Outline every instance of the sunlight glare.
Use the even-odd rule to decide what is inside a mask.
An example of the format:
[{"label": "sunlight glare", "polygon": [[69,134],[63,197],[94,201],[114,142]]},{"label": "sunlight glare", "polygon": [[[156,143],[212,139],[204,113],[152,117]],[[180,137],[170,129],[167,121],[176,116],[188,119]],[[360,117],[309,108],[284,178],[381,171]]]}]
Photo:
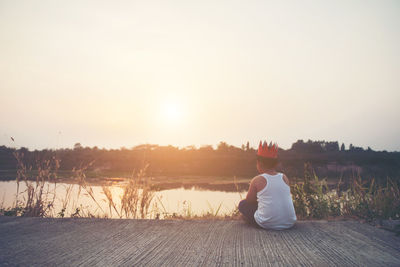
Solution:
[{"label": "sunlight glare", "polygon": [[163,108],[162,110],[162,114],[164,119],[167,124],[171,124],[171,123],[175,124],[181,122],[182,118],[182,112],[181,107],[178,103],[174,102],[169,102],[165,103]]}]

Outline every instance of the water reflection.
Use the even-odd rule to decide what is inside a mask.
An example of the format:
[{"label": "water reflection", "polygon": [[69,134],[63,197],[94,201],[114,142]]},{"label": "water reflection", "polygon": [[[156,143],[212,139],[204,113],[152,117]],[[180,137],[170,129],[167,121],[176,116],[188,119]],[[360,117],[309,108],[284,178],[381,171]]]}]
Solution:
[{"label": "water reflection", "polygon": [[158,191],[169,189],[182,188],[186,189],[190,189],[195,188],[196,190],[203,191],[203,190],[225,192],[236,192],[234,193],[247,191],[249,184],[248,182],[244,183],[235,183],[237,184],[231,183],[214,184],[204,183],[197,183],[194,185],[179,183],[172,183],[158,184],[151,187],[155,190]]},{"label": "water reflection", "polygon": [[[186,216],[189,215],[193,216],[198,215],[198,216],[209,213],[213,214],[217,213],[222,216],[232,214],[241,198],[245,196],[245,191],[235,192],[229,192],[210,190],[192,186],[190,188],[185,187],[156,191],[153,199],[150,205],[149,213],[146,218],[162,218],[166,215],[172,216],[173,214]],[[109,203],[104,193],[101,185],[94,185],[90,186],[93,191],[94,199],[84,190],[76,184],[58,183],[55,185],[48,182],[45,186],[46,191],[50,192],[47,196],[47,200],[51,201],[54,197],[54,205],[49,215],[55,217],[59,217],[62,209],[65,208],[65,217],[70,217],[79,207],[81,215],[88,215],[90,213],[96,216],[118,218],[117,212],[109,207]],[[5,208],[15,206],[17,185],[15,181],[0,181],[0,207]],[[118,211],[121,206],[121,197],[123,193],[122,183],[118,183],[109,187],[112,194],[112,199]],[[24,199],[26,187],[24,183],[20,183],[18,200],[23,201]],[[229,188],[237,188],[232,183]]]}]

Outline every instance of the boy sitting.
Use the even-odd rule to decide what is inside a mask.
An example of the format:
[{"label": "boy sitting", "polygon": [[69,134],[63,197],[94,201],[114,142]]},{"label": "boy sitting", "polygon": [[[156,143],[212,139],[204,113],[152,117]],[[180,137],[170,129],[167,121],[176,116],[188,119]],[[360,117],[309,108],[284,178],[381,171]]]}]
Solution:
[{"label": "boy sitting", "polygon": [[295,213],[290,191],[289,181],[285,174],[275,171],[278,161],[277,156],[278,148],[276,144],[267,146],[269,145],[265,142],[262,145],[261,140],[259,146],[257,153],[257,169],[260,174],[251,180],[249,189],[246,198],[239,203],[239,210],[247,221],[257,226],[267,229],[280,230],[287,229],[293,226],[297,219]]}]

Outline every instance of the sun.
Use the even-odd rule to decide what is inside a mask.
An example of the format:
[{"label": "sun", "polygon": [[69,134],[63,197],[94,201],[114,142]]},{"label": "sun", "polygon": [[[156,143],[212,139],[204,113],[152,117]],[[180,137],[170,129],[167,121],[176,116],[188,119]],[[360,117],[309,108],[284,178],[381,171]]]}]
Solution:
[{"label": "sun", "polygon": [[163,107],[161,111],[163,120],[168,124],[176,124],[182,121],[183,114],[181,105],[178,104],[180,103],[170,101],[165,103],[164,103]]}]

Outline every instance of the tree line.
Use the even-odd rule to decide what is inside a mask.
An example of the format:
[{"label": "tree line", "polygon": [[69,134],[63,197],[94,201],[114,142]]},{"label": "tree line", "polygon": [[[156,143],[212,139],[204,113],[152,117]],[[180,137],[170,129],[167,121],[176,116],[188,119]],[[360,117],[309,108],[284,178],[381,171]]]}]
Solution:
[{"label": "tree line", "polygon": [[[131,148],[109,149],[101,149],[97,147],[83,147],[80,143],[76,143],[73,148],[35,150],[31,151],[24,147],[17,149],[4,146],[0,146],[0,171],[16,169],[16,161],[13,153],[17,151],[23,154],[25,164],[35,168],[37,162],[54,157],[60,161],[60,170],[71,170],[85,165],[92,162],[88,170],[102,174],[117,172],[129,172],[139,169],[148,164],[148,174],[154,176],[163,175],[167,176],[174,175],[199,175],[222,176],[253,176],[257,174],[255,163],[257,150],[251,147],[248,142],[240,147],[230,145],[225,142],[220,142],[216,148],[209,146],[204,146],[197,148],[193,146],[182,148],[171,146],[162,146],[151,144],[139,145]],[[279,149],[279,170],[284,172],[291,177],[303,177],[304,163],[310,163],[319,177],[348,177],[361,176],[367,178],[383,178],[390,177],[396,179],[400,176],[400,152],[375,151],[370,148],[365,149],[351,145],[347,148],[338,142],[297,140],[288,150]]]}]

